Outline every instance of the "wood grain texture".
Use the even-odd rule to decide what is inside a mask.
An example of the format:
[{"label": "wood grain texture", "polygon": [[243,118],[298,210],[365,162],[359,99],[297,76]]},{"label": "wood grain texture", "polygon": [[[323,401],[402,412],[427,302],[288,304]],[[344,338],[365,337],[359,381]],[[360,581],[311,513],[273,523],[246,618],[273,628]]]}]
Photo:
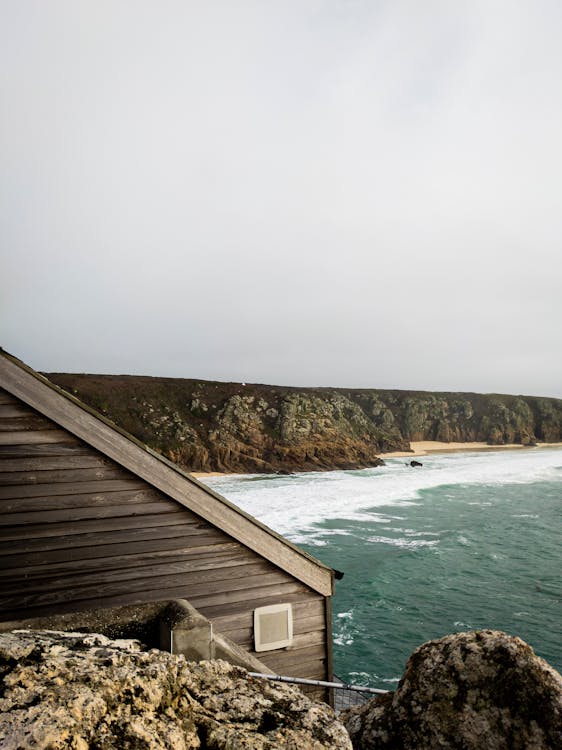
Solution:
[{"label": "wood grain texture", "polygon": [[6,418],[29,416],[33,414],[39,414],[36,410],[32,410],[26,405],[19,400],[6,404],[0,400],[0,421]]},{"label": "wood grain texture", "polygon": [[89,455],[91,451],[82,441],[74,441],[71,443],[60,443],[16,444],[0,444],[0,463],[8,458],[51,457],[78,456],[85,455]]},{"label": "wood grain texture", "polygon": [[[167,498],[161,493],[147,485],[142,489],[100,493],[88,493],[40,496],[25,498],[0,499],[0,514],[35,511],[43,511],[80,508],[88,508],[96,506],[129,505],[156,502],[165,503],[171,511],[177,509],[177,504]],[[184,509],[184,517],[195,520],[197,516]]]},{"label": "wood grain texture", "polygon": [[[219,532],[207,526],[190,523],[182,523],[181,512],[176,509],[170,513],[166,507],[163,513],[149,514],[136,514],[130,511],[121,516],[106,518],[90,518],[55,522],[48,524],[43,521],[32,523],[20,524],[16,526],[0,527],[0,544],[13,540],[23,540],[31,542],[35,540],[49,539],[57,546],[61,537],[73,548],[78,549],[84,539],[97,535],[99,543],[103,543],[105,534],[134,530],[138,538],[142,538],[145,530],[155,530],[161,527],[182,527],[181,533],[188,535],[203,533],[212,534],[215,538]],[[170,531],[170,536],[177,535],[177,531]],[[36,518],[36,514],[29,514]]]},{"label": "wood grain texture", "polygon": [[0,404],[4,405],[5,404],[19,404],[20,402],[18,399],[9,393],[4,388],[0,388]]},{"label": "wood grain texture", "polygon": [[0,432],[0,445],[20,445],[58,443],[77,444],[78,440],[65,430],[57,429],[50,429],[38,431],[20,431]]},{"label": "wood grain texture", "polygon": [[331,571],[265,527],[213,492],[145,448],[75,401],[72,397],[63,395],[54,387],[6,356],[0,356],[0,376],[5,389],[82,440],[142,478],[255,551],[324,595],[331,595],[333,586]]},{"label": "wood grain texture", "polygon": [[56,564],[71,560],[79,570],[84,561],[100,560],[117,555],[132,556],[149,553],[183,550],[192,550],[198,547],[207,547],[221,541],[212,535],[186,536],[181,528],[176,536],[170,536],[168,527],[162,529],[148,530],[140,536],[138,532],[115,532],[106,538],[103,544],[93,536],[83,542],[90,542],[76,551],[73,544],[62,544],[60,538],[55,546],[41,539],[31,542],[22,550],[21,545],[17,544],[12,548],[5,549],[13,543],[8,542],[1,547],[0,569],[10,569],[16,573],[29,566]]},{"label": "wood grain texture", "polygon": [[60,484],[81,484],[87,482],[111,479],[122,479],[130,477],[130,472],[120,467],[110,465],[88,468],[73,468],[53,470],[20,471],[12,472],[7,471],[1,474],[1,486],[16,485],[38,485],[42,486],[57,485],[57,494],[64,492],[64,488],[59,487]]},{"label": "wood grain texture", "polygon": [[[91,571],[118,570],[129,568],[136,570],[145,566],[149,566],[163,562],[175,563],[195,559],[203,563],[207,560],[211,560],[213,564],[220,564],[223,556],[247,555],[249,551],[243,550],[237,544],[232,542],[185,547],[180,540],[173,540],[182,546],[170,549],[158,549],[128,554],[117,554],[122,550],[120,546],[115,550],[116,554],[112,556],[107,554],[102,557],[90,557],[86,559],[78,559],[73,555],[71,559],[55,560],[46,559],[39,563],[25,566],[24,576],[26,585],[34,581],[58,575],[76,575],[78,569],[80,575]],[[14,567],[0,567],[0,579],[9,580],[14,578]],[[2,558],[4,563],[11,563],[14,556]],[[16,568],[23,568],[19,562]],[[51,553],[46,552],[45,558]]]},{"label": "wood grain texture", "polygon": [[46,586],[39,592],[26,593],[18,592],[7,595],[3,592],[0,596],[0,610],[20,609],[33,606],[53,605],[62,602],[73,601],[77,595],[85,599],[92,599],[103,595],[103,599],[135,592],[142,593],[148,587],[154,590],[163,588],[176,587],[190,592],[191,600],[199,594],[205,595],[220,594],[227,588],[229,593],[245,597],[252,594],[251,589],[265,590],[270,584],[283,584],[285,580],[281,572],[270,573],[248,566],[249,574],[245,576],[244,571],[234,568],[229,570],[228,587],[224,582],[227,578],[227,570],[206,571],[204,578],[196,572],[177,575],[166,573],[151,578],[133,579],[127,577],[126,584],[114,576],[107,582],[81,585],[79,589],[58,587],[48,591]]},{"label": "wood grain texture", "polygon": [[[50,455],[29,457],[27,456],[13,457],[4,455],[0,455],[0,475],[12,472],[40,472],[52,470],[60,470],[94,468],[102,468],[110,466],[119,467],[104,456],[84,453],[81,455],[49,456]],[[4,477],[0,476],[0,484],[4,482]]]},{"label": "wood grain texture", "polygon": [[[127,519],[139,516],[145,517],[150,515],[175,513],[178,520],[181,513],[177,508],[170,507],[168,503],[158,501],[153,503],[142,503],[122,505],[105,505],[67,509],[41,510],[41,526],[57,523],[74,523],[83,520],[93,521],[109,518],[122,518],[126,520],[118,526],[123,529]],[[36,528],[37,512],[23,512],[0,515],[0,529],[12,526],[25,526],[24,535],[38,537],[37,533],[32,530]],[[45,535],[50,535],[50,529],[44,527],[41,532]],[[0,540],[3,534],[0,530]]]},{"label": "wood grain texture", "polygon": [[0,433],[7,432],[34,431],[49,430],[56,429],[56,425],[51,421],[37,414],[31,414],[27,415],[22,415],[11,417],[0,417]]},{"label": "wood grain texture", "polygon": [[146,483],[136,478],[101,480],[78,482],[66,482],[58,484],[49,483],[45,484],[14,485],[0,486],[0,500],[35,497],[58,496],[69,494],[112,492],[127,490],[141,490],[146,488]]}]

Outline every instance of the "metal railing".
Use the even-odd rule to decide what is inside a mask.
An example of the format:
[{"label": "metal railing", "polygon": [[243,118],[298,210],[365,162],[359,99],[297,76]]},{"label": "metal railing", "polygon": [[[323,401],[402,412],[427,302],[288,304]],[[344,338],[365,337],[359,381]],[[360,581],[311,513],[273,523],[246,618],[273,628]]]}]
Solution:
[{"label": "metal railing", "polygon": [[361,705],[377,695],[387,694],[387,690],[355,685],[341,681],[333,682],[254,672],[249,672],[249,676],[298,685],[305,694],[312,698],[321,699],[322,693],[330,695],[326,691],[331,691],[332,700],[328,701],[333,704],[336,713],[356,705]]}]

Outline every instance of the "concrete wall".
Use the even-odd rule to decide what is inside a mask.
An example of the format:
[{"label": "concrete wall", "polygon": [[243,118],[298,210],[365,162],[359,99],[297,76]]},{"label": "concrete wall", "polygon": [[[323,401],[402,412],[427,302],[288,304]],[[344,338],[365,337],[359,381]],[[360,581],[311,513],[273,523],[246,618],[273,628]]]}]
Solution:
[{"label": "concrete wall", "polygon": [[211,622],[200,613],[187,600],[175,600],[160,614],[160,648],[175,654],[183,654],[188,660],[195,661],[210,659],[221,659],[254,672],[271,673],[268,667],[228,638],[215,631]]}]

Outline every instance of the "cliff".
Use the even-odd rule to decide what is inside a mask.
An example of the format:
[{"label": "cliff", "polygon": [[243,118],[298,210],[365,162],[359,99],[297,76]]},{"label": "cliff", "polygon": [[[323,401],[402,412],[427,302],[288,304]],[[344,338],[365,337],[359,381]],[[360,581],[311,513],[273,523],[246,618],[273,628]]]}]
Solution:
[{"label": "cliff", "polygon": [[512,443],[531,444],[536,441],[555,442],[562,440],[562,400],[538,397],[355,389],[302,388],[147,377],[49,373],[47,377],[91,406],[148,445],[190,471],[266,472],[364,468],[378,465],[381,453],[409,449],[409,441],[434,440],[449,442],[483,441],[493,445]]}]

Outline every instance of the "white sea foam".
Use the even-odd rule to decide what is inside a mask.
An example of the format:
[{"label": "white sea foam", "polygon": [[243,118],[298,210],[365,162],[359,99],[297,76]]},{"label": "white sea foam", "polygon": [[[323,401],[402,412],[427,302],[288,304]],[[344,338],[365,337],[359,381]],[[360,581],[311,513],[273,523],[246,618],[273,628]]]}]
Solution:
[{"label": "white sea foam", "polygon": [[335,631],[334,636],[334,641],[338,646],[352,645],[354,641],[355,629],[353,624],[354,614],[354,610],[352,609],[339,613],[334,621],[334,627]]},{"label": "white sea foam", "polygon": [[341,619],[352,619],[353,617],[353,610],[349,610],[349,611],[342,612],[337,614],[337,617]]},{"label": "white sea foam", "polygon": [[372,536],[367,539],[368,542],[386,544],[403,548],[407,548],[414,549],[422,547],[432,547],[438,544],[438,540],[426,541],[428,540],[417,540],[378,536]]},{"label": "white sea foam", "polygon": [[[210,477],[203,480],[227,498],[277,531],[291,538],[313,542],[309,534],[320,532],[316,524],[327,519],[345,519],[357,523],[384,523],[401,518],[393,513],[397,509],[421,503],[421,491],[446,485],[497,485],[513,483],[526,483],[559,479],[562,449],[539,449],[441,454],[428,455],[422,458],[423,467],[414,469],[406,465],[406,459],[389,459],[384,467],[348,472],[340,471],[296,474],[289,476],[239,476]],[[411,539],[389,540],[387,544],[414,543]],[[320,535],[324,536],[330,532],[323,528]],[[492,502],[487,499],[480,504]]]}]

